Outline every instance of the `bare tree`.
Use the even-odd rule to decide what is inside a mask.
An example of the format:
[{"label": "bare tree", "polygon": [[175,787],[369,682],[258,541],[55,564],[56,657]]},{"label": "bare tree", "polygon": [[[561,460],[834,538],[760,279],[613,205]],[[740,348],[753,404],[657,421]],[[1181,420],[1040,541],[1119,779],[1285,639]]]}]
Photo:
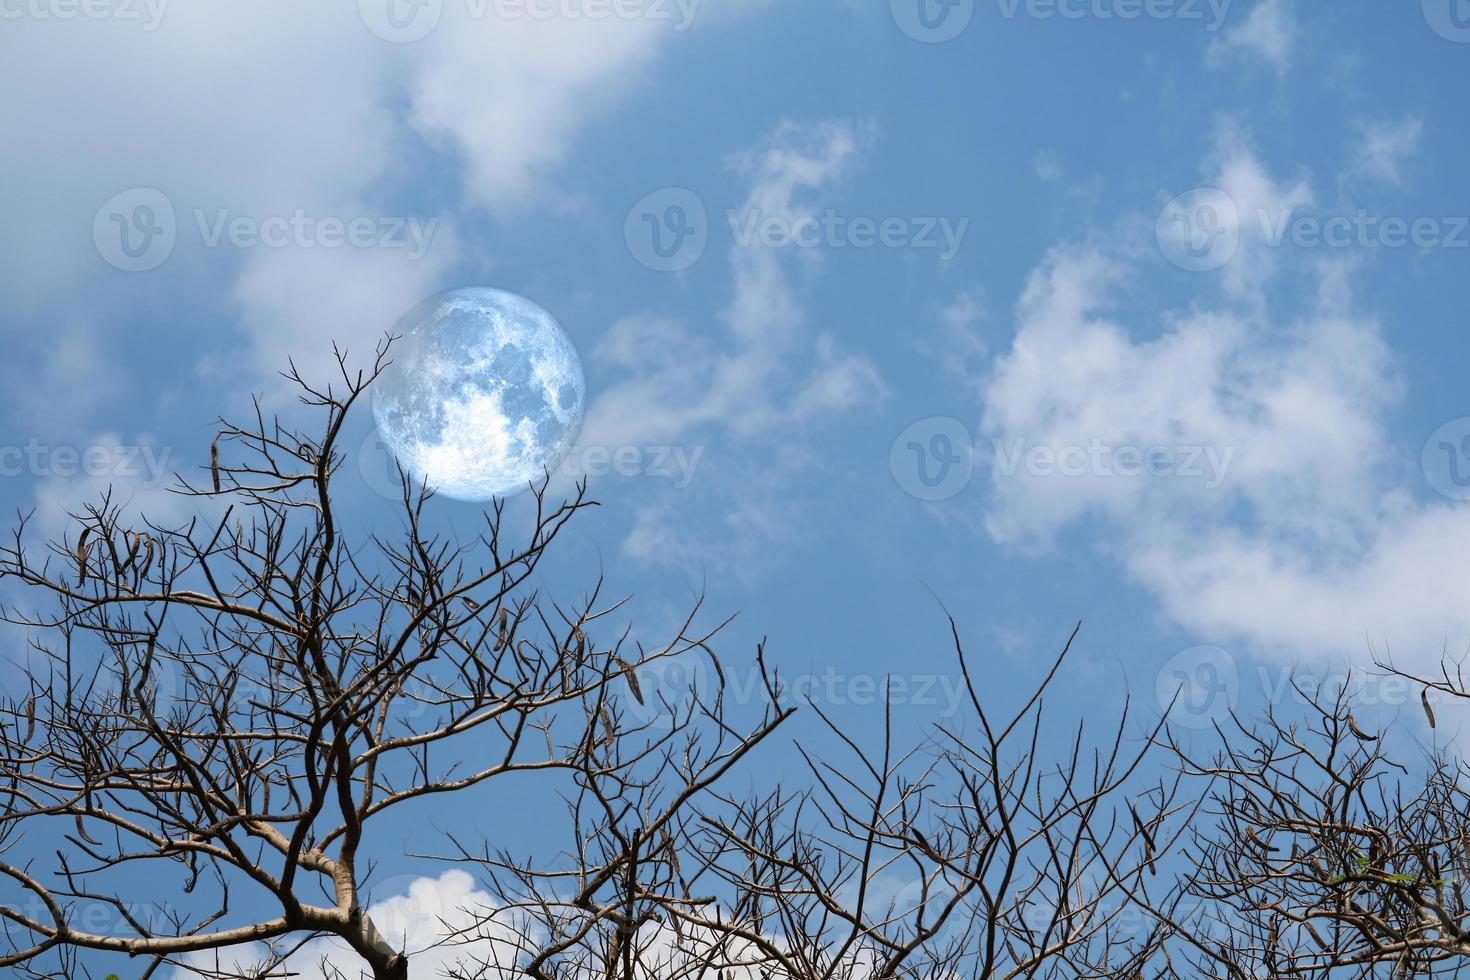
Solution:
[{"label": "bare tree", "polygon": [[[1042,697],[1065,660],[1071,640],[1018,713],[996,720],[985,708],[957,632],[953,632],[957,666],[968,683],[970,717],[941,722],[921,744],[904,751],[895,746],[891,712],[874,721],[875,740],[850,734],[818,704],[808,703],[846,757],[815,747],[798,748],[812,778],[808,787],[770,786],[747,798],[717,787],[696,808],[629,808],[598,792],[591,810],[593,837],[613,836],[590,867],[573,859],[561,865],[564,887],[556,871],[526,872],[524,863],[465,853],[498,880],[511,875],[516,907],[533,910],[535,926],[519,933],[529,957],[520,964],[531,976],[651,980],[656,977],[796,980],[1129,975],[1160,951],[1164,931],[1129,896],[1157,871],[1157,856],[1174,842],[1160,828],[1179,809],[1176,784],[1139,785],[1136,772],[1158,731],[1146,728],[1129,741],[1127,709],[1104,745],[1089,749],[1079,727],[1068,753],[1049,761],[1039,746],[1049,732]],[[503,962],[461,975],[476,978],[509,977]],[[781,681],[763,672],[768,697],[782,701]],[[589,903],[588,894],[601,885],[613,894],[603,903]],[[625,842],[642,838],[648,848],[635,859]],[[616,832],[617,813],[632,817],[633,830]],[[683,774],[674,783],[681,791],[695,782]]]},{"label": "bare tree", "polygon": [[700,894],[691,860],[691,842],[718,803],[718,791],[734,764],[796,710],[781,705],[761,647],[756,658],[765,706],[755,727],[737,727],[727,713],[727,687],[718,659],[709,659],[717,678],[710,690],[660,691],[650,695],[659,702],[632,716],[621,707],[610,707],[603,722],[608,730],[598,747],[591,747],[566,804],[565,840],[571,843],[544,859],[460,844],[444,859],[475,867],[495,900],[474,925],[457,933],[456,942],[482,943],[486,934],[499,937],[486,954],[465,959],[449,976],[468,979],[530,976],[542,980],[577,977],[613,980],[711,978],[742,963],[725,929],[684,928],[685,915],[717,905],[720,897]]},{"label": "bare tree", "polygon": [[[978,679],[950,620],[956,665],[966,683],[969,717],[939,722],[927,742],[906,752],[895,746],[891,719],[885,716],[879,744],[868,745],[822,713],[830,732],[847,747],[850,764],[805,752],[815,789],[800,795],[778,793],[738,808],[735,821],[712,823],[705,839],[706,864],[738,894],[735,921],[699,924],[732,928],[770,960],[777,975],[802,980],[821,978],[1115,976],[1149,960],[1160,941],[1151,924],[1131,918],[1127,891],[1152,873],[1158,850],[1169,845],[1159,827],[1177,808],[1174,785],[1139,786],[1134,778],[1156,732],[1144,729],[1129,743],[1127,707],[1103,744],[1090,747],[1079,723],[1063,755],[1049,759],[1041,745],[1058,734],[1044,710],[1045,693],[1068,657],[1076,631],[1018,712],[996,719],[984,705]],[[1131,785],[1132,804],[1122,794]]]},{"label": "bare tree", "polygon": [[[1203,758],[1177,742],[1171,744],[1185,779],[1207,785],[1205,817],[1194,824],[1183,857],[1185,899],[1175,909],[1176,934],[1198,977],[1399,977],[1460,974],[1470,954],[1470,911],[1466,905],[1466,884],[1470,877],[1470,800],[1463,765],[1437,753],[1414,761],[1415,771],[1393,759],[1387,732],[1373,731],[1354,718],[1346,687],[1327,698],[1292,682],[1306,710],[1301,718],[1282,718],[1274,708],[1254,724],[1237,719],[1218,730],[1218,747]],[[1464,695],[1445,674],[1438,689]],[[1435,714],[1425,693],[1422,706],[1432,725]]]},{"label": "bare tree", "polygon": [[[534,513],[524,534],[512,535],[501,505],[493,508],[472,541],[447,540],[424,529],[425,496],[404,480],[400,530],[391,535],[350,535],[334,509],[332,481],[344,459],[338,443],[348,414],[386,364],[386,343],[368,372],[352,372],[339,352],[340,380],[322,389],[289,372],[322,434],[307,435],[257,413],[249,426],[222,423],[202,486],[180,479],[179,492],[216,507],[216,516],[172,527],[144,520],[132,525],[109,497],[77,514],[65,537],[37,549],[24,520],[0,552],[0,577],[37,599],[0,613],[33,637],[27,692],[0,711],[0,872],[23,896],[0,905],[7,941],[0,965],[17,977],[83,976],[87,950],[137,957],[147,978],[169,963],[212,976],[268,976],[313,937],[331,937],[351,950],[374,979],[404,980],[409,959],[366,913],[370,833],[386,812],[438,794],[460,793],[512,774],[556,773],[580,788],[579,809],[601,808],[606,828],[577,846],[594,873],[578,886],[578,912],[627,927],[645,913],[617,896],[623,879],[658,866],[649,856],[676,827],[666,816],[729,769],[785,716],[772,712],[743,733],[728,725],[718,704],[647,738],[625,730],[620,702],[639,697],[635,673],[655,660],[708,650],[709,632],[695,632],[693,613],[670,643],[646,650],[609,623],[621,602],[603,600],[600,580],[571,607],[540,598],[533,575],[566,521],[590,505],[582,485],[567,502],[551,505],[545,482],[532,490]],[[204,954],[245,943],[263,944],[262,961],[243,969]],[[653,797],[671,775],[681,782],[678,797],[660,806]],[[715,743],[700,742],[703,722],[714,723]],[[641,801],[641,826],[627,830]]]},{"label": "bare tree", "polygon": [[[405,980],[413,951],[369,914],[376,817],[445,794],[485,792],[533,777],[565,805],[548,807],[538,848],[449,837],[447,853],[421,856],[474,870],[492,902],[442,930],[450,977],[627,980],[947,980],[996,977],[1415,976],[1461,969],[1470,950],[1465,888],[1470,874],[1470,801],[1463,764],[1432,754],[1413,775],[1353,717],[1345,695],[1323,702],[1301,688],[1305,717],[1233,721],[1206,755],[1124,710],[1102,740],[1053,724],[1045,696],[1068,658],[1076,631],[1018,711],[997,716],[951,619],[949,632],[967,703],[905,746],[888,709],[859,732],[810,701],[818,732],[796,746],[808,777],[797,787],[753,774],[738,793],[730,777],[796,710],[762,645],[753,654],[755,705],[733,695],[697,597],[667,642],[647,647],[619,622],[626,600],[606,597],[600,576],[571,604],[542,596],[538,568],[567,522],[591,504],[582,485],[563,503],[550,502],[547,481],[531,489],[523,523],[495,505],[469,541],[430,531],[424,494],[405,479],[394,533],[349,534],[332,502],[344,422],[386,363],[386,343],[370,368],[318,388],[290,372],[321,433],[309,436],[257,411],[250,425],[222,424],[204,480],[176,488],[208,514],[175,526],[130,517],[108,495],[80,512],[60,540],[35,545],[25,517],[0,550],[0,577],[27,599],[0,611],[32,644],[22,695],[0,707],[0,876],[20,899],[0,902],[0,967],[22,977],[89,977],[94,955],[134,957],[146,979],[169,965],[219,979],[289,975],[311,941],[326,938],[347,956],[322,963],[323,974]],[[639,678],[681,658],[702,664],[712,681],[675,697]],[[1470,698],[1462,673],[1412,680],[1444,696]],[[1168,779],[1145,778],[1144,760],[1161,747],[1177,764]]]}]

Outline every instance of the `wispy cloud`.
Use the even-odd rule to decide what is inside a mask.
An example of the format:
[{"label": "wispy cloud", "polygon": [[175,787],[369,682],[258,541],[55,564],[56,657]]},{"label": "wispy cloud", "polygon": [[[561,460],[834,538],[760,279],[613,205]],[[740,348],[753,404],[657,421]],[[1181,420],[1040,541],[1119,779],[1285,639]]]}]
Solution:
[{"label": "wispy cloud", "polygon": [[1230,27],[1211,43],[1208,54],[1209,63],[1217,66],[1234,60],[1264,65],[1278,73],[1285,73],[1291,66],[1298,39],[1298,29],[1292,0],[1260,0],[1244,19]]},{"label": "wispy cloud", "polygon": [[[600,361],[624,369],[624,377],[610,386],[589,409],[585,440],[595,444],[612,445],[678,438],[704,424],[740,436],[756,434],[825,410],[839,410],[882,394],[876,368],[843,350],[835,338],[811,326],[793,273],[795,265],[819,258],[810,251],[755,241],[733,245],[729,254],[732,295],[719,317],[725,331],[712,342],[677,319],[638,315],[615,322],[595,353]],[[786,123],[749,150],[736,155],[732,162],[749,183],[742,209],[780,218],[789,226],[814,216],[821,200],[857,161],[871,135],[863,124],[829,121],[808,126]]]},{"label": "wispy cloud", "polygon": [[[581,441],[588,444],[611,446],[710,438],[720,440],[724,451],[709,453],[707,466],[719,467],[718,456],[758,451],[757,437],[778,430],[790,430],[878,403],[887,391],[879,370],[864,357],[846,349],[835,335],[812,324],[802,301],[799,273],[821,263],[819,251],[756,241],[735,243],[729,253],[732,295],[719,316],[723,329],[714,340],[676,319],[643,315],[623,319],[614,324],[593,356],[623,373],[591,406]],[[824,199],[860,160],[875,135],[868,124],[849,121],[826,121],[805,125],[787,122],[730,161],[747,183],[747,195],[739,210],[781,220],[788,228],[815,217]],[[670,508],[657,502],[646,507],[628,549],[642,558],[669,553],[654,522]],[[773,523],[751,519],[749,500],[741,507],[748,530]]]},{"label": "wispy cloud", "polygon": [[1419,152],[1423,131],[1423,120],[1416,117],[1409,117],[1394,121],[1365,121],[1358,125],[1358,140],[1353,161],[1349,169],[1349,176],[1365,178],[1397,186],[1404,184],[1404,167]]}]

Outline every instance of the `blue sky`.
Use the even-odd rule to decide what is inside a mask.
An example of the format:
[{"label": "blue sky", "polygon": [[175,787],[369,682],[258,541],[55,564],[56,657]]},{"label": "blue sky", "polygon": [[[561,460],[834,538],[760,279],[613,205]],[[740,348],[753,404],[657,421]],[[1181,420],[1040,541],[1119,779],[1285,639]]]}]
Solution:
[{"label": "blue sky", "polygon": [[[66,510],[112,481],[150,514],[182,513],[152,472],[201,466],[217,414],[238,413],[257,392],[269,407],[292,410],[276,372],[292,357],[307,373],[325,369],[333,339],[363,357],[404,310],[441,288],[485,284],[525,294],[553,312],[582,353],[589,408],[577,454],[623,451],[621,470],[591,476],[602,509],[573,529],[552,575],[574,592],[601,562],[642,629],[657,632],[702,588],[714,613],[739,612],[724,649],[738,660],[766,635],[773,659],[858,730],[873,720],[872,679],[903,677],[911,729],[944,714],[955,676],[939,602],[954,613],[994,700],[1017,696],[1080,618],[1085,630],[1053,709],[1065,717],[1112,717],[1126,690],[1147,713],[1184,678],[1202,717],[1277,700],[1291,670],[1334,679],[1379,651],[1421,668],[1470,645],[1470,404],[1465,393],[1470,133],[1462,121],[1470,64],[1470,10],[1462,0],[1314,5],[1288,0],[956,0],[764,0],[443,2],[309,4],[0,0],[0,78],[6,83],[0,328],[4,333],[0,502],[55,528]],[[342,478],[359,527],[379,526],[388,503],[373,492],[371,418],[358,418],[366,463]],[[1368,680],[1363,714],[1403,719],[1406,735],[1427,742],[1410,696]],[[468,526],[474,507],[442,500],[434,519]],[[403,875],[421,873],[385,838],[385,864]],[[80,472],[66,451],[110,461]]]}]

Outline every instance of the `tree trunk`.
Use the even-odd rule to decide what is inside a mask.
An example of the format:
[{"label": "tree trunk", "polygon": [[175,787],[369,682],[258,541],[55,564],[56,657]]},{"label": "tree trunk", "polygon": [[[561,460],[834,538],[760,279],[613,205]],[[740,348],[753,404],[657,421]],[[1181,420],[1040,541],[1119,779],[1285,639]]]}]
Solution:
[{"label": "tree trunk", "polygon": [[397,955],[373,965],[374,973],[374,980],[408,980],[408,957],[403,955]]}]

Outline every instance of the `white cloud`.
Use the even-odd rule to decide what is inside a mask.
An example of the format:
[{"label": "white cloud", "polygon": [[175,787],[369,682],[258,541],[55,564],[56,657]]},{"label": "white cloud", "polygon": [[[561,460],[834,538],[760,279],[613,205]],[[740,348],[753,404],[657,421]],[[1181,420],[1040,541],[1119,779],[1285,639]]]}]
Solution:
[{"label": "white cloud", "polygon": [[580,126],[647,81],[647,68],[665,45],[679,43],[710,22],[761,7],[767,0],[734,0],[716,5],[695,0],[636,0],[618,5],[616,16],[575,16],[580,5],[525,5],[540,10],[536,16],[500,16],[495,11],[516,5],[445,4],[442,22],[427,38],[409,47],[412,64],[410,122],[421,132],[452,147],[463,159],[466,194],[478,203],[498,212],[514,212],[534,203],[560,204],[566,196],[551,179]]},{"label": "white cloud", "polygon": [[75,317],[61,321],[45,332],[24,334],[11,340],[10,357],[0,371],[13,410],[38,438],[50,438],[84,429],[100,406],[125,391],[127,378],[122,375],[118,357],[105,349],[94,334],[95,324],[87,318]]},{"label": "white cloud", "polygon": [[1157,592],[1172,618],[1202,635],[1227,634],[1243,637],[1262,648],[1317,657],[1332,656],[1361,664],[1390,650],[1402,666],[1435,673],[1447,644],[1452,654],[1464,650],[1470,633],[1470,613],[1464,609],[1465,577],[1463,557],[1470,546],[1470,517],[1463,509],[1437,505],[1397,508],[1389,501],[1362,541],[1345,533],[1340,539],[1320,541],[1328,553],[1324,558],[1295,543],[1216,525],[1198,529],[1171,523],[1158,535],[1141,534],[1130,543],[1126,563],[1138,578]]},{"label": "white cloud", "polygon": [[308,380],[327,381],[336,379],[331,343],[348,350],[354,366],[370,364],[373,349],[402,313],[438,288],[457,250],[451,229],[440,225],[434,243],[421,259],[402,250],[374,248],[290,248],[262,251],[242,264],[234,289],[248,340],[248,354],[259,377],[272,377],[292,360]]},{"label": "white cloud", "polygon": [[1050,150],[1044,149],[1037,153],[1033,159],[1033,164],[1037,177],[1044,182],[1055,182],[1065,177],[1065,172],[1056,153]]},{"label": "white cloud", "polygon": [[68,532],[77,532],[70,515],[83,512],[85,506],[97,504],[108,494],[112,505],[121,509],[123,521],[141,529],[144,520],[163,526],[177,525],[203,510],[198,500],[171,492],[176,483],[174,475],[184,467],[174,450],[147,433],[128,440],[115,433],[99,433],[62,444],[39,443],[26,449],[27,475],[34,478],[35,513],[30,527],[40,538],[58,539]]},{"label": "white cloud", "polygon": [[935,362],[945,375],[967,387],[972,387],[988,365],[988,345],[980,329],[990,316],[983,292],[976,288],[961,291],[953,299],[937,308],[938,328],[931,333],[921,333],[915,341],[915,349]]},{"label": "white cloud", "polygon": [[[490,895],[476,888],[472,876],[453,869],[437,877],[402,877],[374,891],[387,895],[369,906],[367,912],[387,940],[398,950],[409,953],[409,980],[434,980],[445,975],[446,970],[460,964],[513,963],[515,950],[513,931],[498,924],[479,925],[486,911],[495,907]],[[282,965],[296,980],[336,980],[359,977],[366,964],[340,940],[322,938],[307,943]],[[219,954],[219,961],[226,970],[243,971],[266,961],[267,949],[259,944],[232,948]],[[215,953],[199,953],[182,959],[199,970],[214,969]],[[175,980],[184,980],[198,975],[182,967],[174,970]],[[466,929],[473,938],[446,943],[444,939]]]},{"label": "white cloud", "polygon": [[1303,175],[1293,179],[1275,177],[1267,171],[1251,147],[1249,137],[1235,119],[1226,117],[1217,123],[1214,150],[1204,167],[1205,183],[1223,190],[1235,206],[1236,214],[1227,218],[1227,225],[1222,230],[1229,231],[1229,222],[1234,221],[1240,237],[1237,252],[1222,271],[1226,288],[1238,298],[1261,296],[1263,288],[1275,274],[1281,262],[1282,249],[1271,239],[1283,229],[1294,212],[1313,203],[1314,195],[1309,181]]},{"label": "white cloud", "polygon": [[467,194],[478,203],[501,211],[524,207],[551,189],[545,170],[560,162],[578,125],[635,85],[663,40],[674,35],[671,24],[649,18],[565,19],[474,17],[467,5],[449,4],[441,27],[415,47],[411,123],[430,137],[447,141],[463,156]]},{"label": "white cloud", "polygon": [[[1470,610],[1464,606],[1463,553],[1470,540],[1470,509],[1414,502],[1409,486],[1388,476],[1398,457],[1384,423],[1400,389],[1377,323],[1353,308],[1350,264],[1321,264],[1316,304],[1299,318],[1282,319],[1255,302],[1191,308],[1152,325],[1126,316],[1123,287],[1139,270],[1124,258],[1094,247],[1058,247],[1033,274],[1018,307],[1018,329],[1012,348],[999,358],[986,390],[983,430],[997,454],[986,527],[993,538],[1022,548],[1045,549],[1065,529],[1085,531],[1130,574],[1158,596],[1170,618],[1212,641],[1235,637],[1292,655],[1367,657],[1369,641],[1423,664],[1436,662],[1445,641],[1459,647],[1470,634]],[[1154,447],[1163,447],[1153,475],[1137,473],[1139,458],[1109,455],[1124,447],[1148,460]],[[1027,465],[1017,446],[1054,453],[1068,465]],[[1260,175],[1260,164],[1242,156],[1233,166],[1239,173]],[[1011,476],[998,466],[1019,459]],[[1255,176],[1242,185],[1268,186]]]},{"label": "white cloud", "polygon": [[832,333],[822,333],[816,338],[812,371],[791,402],[791,413],[796,420],[803,421],[857,409],[870,408],[881,399],[886,388],[878,369],[866,358],[843,351]]},{"label": "white cloud", "polygon": [[1423,128],[1422,120],[1413,116],[1394,122],[1364,122],[1358,128],[1359,140],[1354,159],[1349,169],[1350,175],[1363,177],[1397,186],[1402,185],[1404,177],[1403,170],[1408,161],[1419,152]]},{"label": "white cloud", "polygon": [[[629,317],[614,324],[594,355],[605,366],[622,369],[624,377],[606,388],[589,410],[580,441],[583,446],[645,446],[721,437],[741,453],[759,450],[758,437],[874,406],[887,395],[879,369],[864,357],[844,349],[832,332],[812,328],[801,298],[799,274],[820,267],[821,252],[795,245],[773,246],[757,240],[734,244],[729,254],[734,293],[720,315],[724,336],[708,341],[677,320],[647,316]],[[731,161],[750,188],[737,214],[778,220],[788,227],[817,216],[820,202],[860,160],[873,135],[869,125],[830,120],[808,126],[786,123]],[[808,461],[783,449],[784,458],[725,468],[719,481],[733,502],[721,509],[730,528],[749,543],[792,532],[788,506],[777,506],[778,486],[752,472],[789,472]],[[674,509],[657,500],[643,507],[624,549],[641,560],[685,561],[705,546],[690,540],[684,529],[668,526]],[[721,453],[710,452],[701,467],[701,477],[713,484]]]},{"label": "white cloud", "polygon": [[105,266],[92,248],[93,213],[111,196],[129,187],[155,186],[169,196],[184,223],[192,208],[229,208],[248,215],[288,214],[296,207],[332,210],[382,172],[388,161],[390,113],[380,100],[381,65],[373,40],[349,12],[267,0],[248,6],[225,8],[170,4],[155,32],[117,21],[92,24],[32,18],[8,20],[0,76],[8,89],[30,93],[9,106],[0,163],[7,175],[5,199],[11,229],[3,241],[8,298],[16,302],[53,297],[56,289]]},{"label": "white cloud", "polygon": [[721,497],[712,514],[696,518],[687,498],[676,504],[673,495],[653,497],[635,509],[633,523],[622,544],[623,552],[634,561],[676,568],[719,568],[748,582],[764,572],[771,559],[769,542],[781,541],[786,552],[806,539],[797,504],[782,494],[781,463],[763,463],[761,471],[754,472],[740,466],[715,466],[708,479],[728,491]]},{"label": "white cloud", "polygon": [[[409,980],[432,980],[449,975],[499,977],[517,975],[515,968],[527,952],[522,933],[531,933],[533,943],[544,935],[537,926],[510,928],[490,895],[476,888],[471,876],[455,869],[436,878],[404,876],[389,883],[388,896],[368,907],[368,914],[394,948],[409,953]],[[640,977],[679,976],[695,980],[753,980],[770,975],[765,956],[750,943],[725,939],[714,932],[686,926],[680,931],[658,922],[641,928],[635,941]],[[279,966],[297,980],[355,980],[364,973],[362,960],[339,940],[313,939]],[[218,954],[201,952],[181,959],[198,970],[246,971],[267,961],[264,945],[234,947]],[[864,946],[851,954],[851,963],[862,977],[873,951]],[[603,973],[580,964],[567,975],[578,980],[599,980]],[[174,968],[174,980],[185,980],[198,975],[181,966]],[[586,949],[575,948],[567,956],[574,961]],[[595,962],[596,950],[586,962]],[[587,944],[596,943],[595,932]]]},{"label": "white cloud", "polygon": [[[747,197],[737,210],[742,219],[755,214],[763,221],[776,220],[789,229],[816,218],[820,196],[842,181],[864,156],[875,135],[872,124],[831,119],[808,126],[786,121],[754,146],[732,157],[732,165],[750,182]],[[751,345],[773,343],[783,350],[799,339],[795,331],[805,321],[786,267],[794,256],[809,262],[821,262],[820,250],[770,246],[757,241],[734,244],[729,256],[735,281],[733,298],[721,317],[741,342]]]},{"label": "white cloud", "polygon": [[[687,36],[688,18],[716,21],[723,15],[694,3],[657,4],[674,16],[586,17],[565,6],[549,16],[500,17],[494,4],[445,4],[442,24],[416,44],[388,44],[368,30],[355,5],[305,5],[283,0],[227,8],[169,4],[154,30],[120,20],[93,23],[30,17],[9,20],[0,43],[0,84],[28,95],[10,106],[0,160],[6,179],[0,193],[11,232],[0,237],[0,259],[8,270],[0,294],[13,309],[42,310],[57,295],[109,269],[92,245],[92,220],[102,202],[131,187],[154,187],[166,194],[177,215],[178,245],[164,266],[128,281],[129,289],[199,290],[187,300],[214,303],[220,270],[241,315],[246,364],[264,371],[230,377],[251,388],[291,357],[324,364],[331,340],[348,338],[358,347],[390,326],[398,313],[439,286],[455,258],[452,231],[443,220],[429,254],[416,262],[397,249],[203,247],[194,212],[260,220],[296,214],[342,219],[403,215],[405,204],[392,198],[417,132],[462,165],[468,199],[497,211],[560,200],[557,166],[582,125],[634,88],[663,44]],[[100,305],[87,339],[111,327],[129,292],[89,297],[83,289],[76,302]],[[740,0],[735,11],[757,7],[761,0]]]},{"label": "white cloud", "polygon": [[1208,60],[1213,66],[1234,59],[1259,61],[1281,74],[1290,67],[1297,40],[1298,30],[1292,0],[1259,0],[1242,22],[1226,29],[1225,33],[1213,41],[1208,52]]},{"label": "white cloud", "polygon": [[[874,366],[842,349],[831,335],[811,332],[792,273],[798,263],[820,262],[819,252],[794,246],[771,246],[756,241],[731,247],[733,295],[720,317],[727,330],[720,342],[705,341],[676,320],[639,316],[615,322],[595,354],[602,363],[626,369],[626,377],[607,388],[590,409],[582,440],[587,445],[618,446],[679,439],[700,425],[716,425],[738,436],[748,436],[813,416],[866,404],[882,397],[882,383]],[[791,228],[799,219],[815,217],[818,200],[852,168],[871,135],[864,125],[828,121],[808,127],[787,123],[732,162],[749,179],[749,192],[739,211],[777,218]]]}]

